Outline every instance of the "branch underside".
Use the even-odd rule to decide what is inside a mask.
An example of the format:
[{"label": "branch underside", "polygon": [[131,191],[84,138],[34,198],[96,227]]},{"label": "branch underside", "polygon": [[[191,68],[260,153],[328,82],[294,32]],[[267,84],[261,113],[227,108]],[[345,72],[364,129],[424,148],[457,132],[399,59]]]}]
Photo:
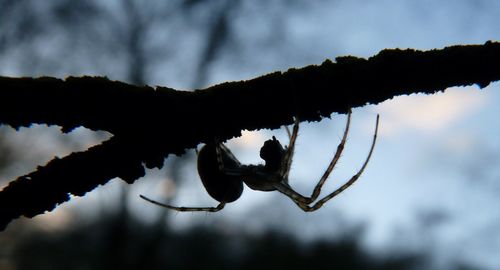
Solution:
[{"label": "branch underside", "polygon": [[293,117],[297,116],[301,121],[318,121],[335,113],[345,113],[351,108],[378,103],[396,96],[417,93],[432,94],[453,86],[478,85],[482,88],[500,79],[500,42],[488,42],[483,45],[454,46],[438,50],[425,51],[405,50],[384,50],[369,59],[350,57],[338,57],[335,63],[328,60],[319,65],[272,73],[252,80],[219,84],[206,89],[190,92],[161,87],[135,86],[99,77],[70,77],[65,80],[46,77],[40,78],[14,78],[0,77],[0,124],[6,124],[16,128],[36,124],[59,125],[65,133],[80,126],[95,130],[105,130],[115,135],[111,139],[86,151],[75,153],[60,159],[56,158],[34,172],[14,180],[0,192],[0,230],[12,220],[22,215],[31,217],[53,209],[59,204],[69,200],[69,194],[82,195],[115,177],[119,177],[131,183],[144,175],[144,167],[161,167],[167,154],[181,154],[187,149],[196,147],[200,143],[213,141],[216,137],[221,142],[240,135],[241,130],[273,129],[293,123]]}]

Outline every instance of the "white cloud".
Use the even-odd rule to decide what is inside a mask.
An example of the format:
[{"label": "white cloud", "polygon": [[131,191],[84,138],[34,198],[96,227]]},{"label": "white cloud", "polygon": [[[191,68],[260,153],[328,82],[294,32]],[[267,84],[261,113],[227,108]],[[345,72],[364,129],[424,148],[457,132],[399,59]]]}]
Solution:
[{"label": "white cloud", "polygon": [[262,144],[264,140],[264,138],[261,132],[249,131],[245,130],[243,131],[242,132],[242,136],[236,140],[234,140],[234,143],[239,147],[247,149],[257,147],[257,146]]},{"label": "white cloud", "polygon": [[382,121],[380,133],[386,136],[395,135],[404,131],[409,132],[414,131],[430,133],[446,128],[450,125],[470,112],[477,110],[487,102],[487,98],[486,94],[479,92],[476,87],[457,87],[446,90],[445,92],[432,95],[420,95],[403,96],[384,102],[377,107],[377,111],[380,113]]}]

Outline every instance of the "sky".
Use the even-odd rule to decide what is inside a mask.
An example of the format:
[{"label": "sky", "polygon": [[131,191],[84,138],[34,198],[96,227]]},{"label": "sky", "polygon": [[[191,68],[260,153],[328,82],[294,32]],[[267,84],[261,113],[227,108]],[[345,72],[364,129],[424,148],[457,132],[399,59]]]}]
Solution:
[{"label": "sky", "polygon": [[[359,169],[368,152],[376,114],[380,114],[380,135],[372,158],[365,173],[357,183],[317,212],[304,214],[281,194],[253,192],[247,188],[240,200],[227,206],[222,216],[256,230],[270,225],[292,231],[299,236],[320,238],[337,234],[342,222],[366,224],[365,243],[372,251],[383,247],[396,248],[402,238],[410,246],[432,250],[443,263],[448,259],[474,260],[478,265],[492,269],[498,269],[500,262],[497,255],[500,245],[500,213],[496,207],[499,203],[500,150],[499,146],[500,124],[497,120],[500,84],[495,83],[482,90],[475,86],[453,88],[432,96],[416,95],[397,97],[379,104],[353,110],[352,127],[344,155],[335,170],[323,191],[331,190],[345,181]],[[425,50],[459,44],[479,44],[500,38],[500,3],[492,1],[365,1],[360,9],[359,1],[340,1],[323,3],[290,12],[283,24],[288,26],[285,38],[287,47],[259,52],[264,57],[254,57],[250,49],[243,49],[240,57],[244,60],[231,66],[231,59],[218,62],[212,77],[212,83],[251,78],[271,71],[322,63],[323,59],[344,55],[368,57],[385,48],[412,48]],[[345,121],[345,116],[333,115],[332,120],[326,119],[318,123],[302,124],[290,178],[292,186],[304,194],[309,194],[327,166],[341,137]],[[281,130],[255,134],[251,133],[229,144],[242,161],[258,163],[258,150],[263,142],[273,134],[278,134],[281,141],[287,141],[285,133]],[[193,183],[189,189],[180,192],[176,203],[184,205],[215,205],[214,201],[206,197],[200,184]],[[209,224],[217,223],[218,216],[190,214],[175,214],[175,219],[181,227],[194,220]],[[249,46],[258,43],[252,33],[245,33]],[[279,205],[281,218],[276,218],[277,212],[270,209],[272,205]],[[247,30],[248,21],[243,18],[240,26]],[[266,216],[268,221],[255,215]]]},{"label": "sky", "polygon": [[[383,246],[390,247],[403,238],[408,245],[433,250],[440,260],[453,259],[474,260],[478,265],[492,269],[498,269],[500,261],[496,255],[500,247],[500,213],[496,207],[499,203],[499,146],[500,124],[497,120],[500,84],[495,83],[481,90],[476,86],[452,88],[432,96],[416,95],[397,97],[377,105],[353,110],[351,131],[344,155],[330,180],[339,186],[359,169],[368,151],[376,114],[381,114],[380,134],[374,154],[365,173],[357,183],[316,213],[304,214],[282,195],[253,192],[247,189],[241,199],[227,207],[223,216],[251,227],[260,228],[271,224],[279,228],[288,228],[298,235],[322,238],[336,233],[338,222],[367,223],[366,245],[374,250]],[[479,44],[500,38],[500,3],[495,1],[365,1],[360,9],[359,1],[336,1],[290,12],[284,24],[289,25],[285,39],[287,46],[279,50],[263,51],[264,57],[252,57],[252,53],[242,53],[246,66],[232,65],[221,59],[212,78],[212,83],[250,78],[274,70],[285,70],[290,67],[321,63],[324,59],[344,55],[368,57],[385,48],[401,48],[430,49],[459,44]],[[303,194],[310,192],[328,164],[341,137],[345,120],[344,116],[333,115],[333,120],[326,119],[322,122],[302,125],[290,181]],[[278,134],[281,140],[287,142],[283,130],[248,135],[233,144],[239,158],[256,164],[260,145],[273,134]],[[203,191],[199,185],[188,190],[175,201],[180,204],[196,204]],[[273,205],[286,205],[287,217],[271,221],[263,221],[252,215],[276,216],[274,212],[264,213]],[[216,222],[217,217],[188,214],[177,214],[179,224],[199,219],[206,223]],[[211,199],[200,200],[199,204],[215,204]],[[253,35],[247,34],[248,42],[252,44]],[[348,221],[335,221],[336,216]],[[327,185],[325,191],[335,188]]]},{"label": "sky", "polygon": [[[498,120],[500,99],[500,83],[496,82],[483,89],[473,86],[451,88],[440,94],[400,96],[377,104],[353,109],[351,128],[342,158],[323,189],[324,193],[337,187],[357,172],[367,155],[373,134],[376,115],[380,114],[379,137],[369,164],[360,180],[317,212],[304,214],[287,197],[275,192],[256,192],[246,188],[241,198],[216,214],[177,213],[171,220],[179,229],[194,223],[222,226],[242,227],[255,232],[271,227],[285,230],[306,240],[336,236],[350,226],[364,225],[364,243],[369,250],[396,249],[405,242],[405,248],[432,250],[443,265],[449,258],[471,261],[487,269],[499,269],[500,257],[496,256],[500,247],[500,195],[500,124]],[[346,55],[368,57],[385,48],[414,48],[423,50],[461,44],[482,44],[489,40],[500,40],[500,0],[414,1],[409,0],[355,1],[339,0],[335,1],[318,1],[308,5],[296,0],[296,6],[269,8],[271,13],[288,12],[275,21],[258,16],[259,8],[247,1],[239,12],[234,13],[233,29],[237,34],[235,49],[215,60],[209,74],[209,85],[226,81],[248,79],[274,71],[320,63],[326,59]],[[343,133],[346,116],[335,115],[320,122],[301,124],[289,183],[301,193],[308,195],[328,165]],[[82,198],[77,198],[53,213],[37,217],[44,224],[64,224],[71,221],[70,209],[92,215],[92,206],[98,204],[113,204],[114,189],[122,184],[119,180],[113,180],[105,187]],[[283,143],[288,144],[286,133],[282,130],[244,132],[243,136],[227,144],[244,163],[259,163],[258,152],[264,141],[275,135]],[[216,202],[207,195],[196,175],[195,164],[187,164],[183,170],[186,180],[176,188],[177,196],[173,203],[184,206],[216,206]],[[163,85],[180,89],[189,89],[192,85],[176,64],[197,56],[180,48],[177,57],[168,62],[150,78],[150,85]],[[162,171],[150,170],[147,179],[136,182],[132,189],[134,195],[143,194],[159,200],[166,194],[157,191],[171,186]],[[75,148],[84,149],[94,142],[86,135],[89,131],[80,129],[69,135],[61,135],[55,130],[37,145],[45,145],[52,140],[64,140],[64,136],[81,136],[82,140]],[[148,220],[158,213],[156,208],[132,196],[128,204],[140,216]],[[12,134],[12,144],[23,144],[23,136],[33,136],[38,133],[36,129]],[[32,151],[49,152],[45,156],[62,155],[70,149],[43,149],[25,146]],[[278,25],[282,31],[273,34],[271,24]],[[278,45],[265,45],[272,38],[279,39]],[[185,50],[192,47],[188,41]],[[199,38],[193,35],[192,42]],[[56,218],[62,222],[53,223]]]}]

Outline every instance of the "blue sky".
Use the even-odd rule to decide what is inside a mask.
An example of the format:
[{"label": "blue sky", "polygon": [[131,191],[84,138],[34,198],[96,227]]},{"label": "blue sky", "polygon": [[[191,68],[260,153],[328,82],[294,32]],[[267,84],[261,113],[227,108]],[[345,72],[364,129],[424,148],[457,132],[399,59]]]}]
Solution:
[{"label": "blue sky", "polygon": [[[324,190],[332,190],[353,175],[363,162],[370,145],[376,114],[381,116],[379,139],[366,172],[356,184],[315,213],[304,214],[287,198],[277,193],[259,193],[246,189],[241,199],[229,205],[222,213],[212,214],[181,213],[173,215],[172,222],[179,227],[198,222],[215,226],[242,227],[257,231],[271,227],[281,228],[305,239],[335,237],[347,227],[362,223],[366,225],[365,244],[374,252],[382,247],[396,249],[404,243],[405,248],[431,249],[444,265],[448,259],[472,260],[487,269],[499,269],[500,259],[496,256],[500,248],[500,195],[500,124],[498,120],[500,99],[500,83],[495,83],[481,90],[476,86],[453,88],[432,96],[415,95],[398,97],[380,104],[354,109],[352,117],[352,126],[345,152]],[[276,22],[258,14],[259,10],[249,0],[235,17],[233,26],[238,40],[231,51],[213,62],[209,84],[233,80],[249,79],[273,71],[321,63],[324,59],[344,55],[368,57],[385,48],[433,49],[458,44],[481,44],[489,40],[500,40],[500,1],[451,1],[411,0],[355,1],[319,1],[314,4],[269,8],[268,13],[288,12]],[[327,166],[342,135],[346,116],[333,115],[331,119],[301,125],[290,182],[300,193],[309,194]],[[113,204],[114,189],[122,183],[114,179],[108,186],[83,198],[76,199],[50,214],[36,218],[43,224],[54,224],[54,219],[71,223],[71,210],[91,215],[95,204]],[[189,75],[178,65],[197,55],[188,50],[194,45],[187,42],[169,62],[151,78],[151,85],[164,85],[181,89],[190,89]],[[244,136],[228,143],[240,160],[247,163],[258,163],[258,149],[273,133],[283,142],[288,141],[283,129],[263,132],[245,132]],[[184,169],[186,180],[177,190],[176,205],[217,205],[205,192],[195,173],[195,164],[190,164]],[[166,195],[158,190],[168,187],[168,181],[150,180],[165,178],[163,172],[149,171],[149,179],[139,181],[132,188],[134,194],[142,193],[155,198]],[[63,155],[69,149],[44,149],[39,145],[54,145],[65,136],[53,130],[39,139],[38,147],[24,146],[33,151],[39,151],[49,158],[55,154]],[[133,196],[129,205],[145,218],[154,216],[157,209]],[[80,129],[70,136],[81,136],[80,148],[84,149],[94,141],[85,139],[88,132]],[[12,142],[22,144],[24,136],[37,136],[35,130],[18,132]],[[273,32],[277,24],[283,32]],[[267,45],[273,37],[280,41]],[[193,34],[192,43],[200,38]]]},{"label": "blue sky", "polygon": [[[500,85],[496,83],[482,90],[475,86],[448,89],[443,93],[431,96],[415,95],[394,98],[381,104],[353,110],[352,128],[344,155],[329,183],[339,185],[359,169],[368,151],[376,113],[381,114],[380,135],[374,155],[363,177],[351,188],[316,213],[303,214],[285,197],[279,194],[253,192],[247,189],[241,199],[228,207],[222,215],[252,228],[264,228],[270,224],[280,228],[287,228],[300,236],[326,237],[337,234],[343,222],[363,222],[367,224],[366,244],[374,250],[381,247],[397,248],[404,241],[406,248],[433,250],[443,263],[448,259],[472,260],[482,266],[497,269],[500,263],[496,255],[500,247],[500,217],[498,210],[500,148],[499,143],[500,125],[497,119]],[[218,61],[212,77],[212,83],[250,78],[274,70],[285,70],[290,67],[321,63],[325,58],[333,58],[340,55],[370,56],[385,48],[405,48],[430,49],[459,44],[479,44],[500,38],[500,3],[494,1],[339,1],[291,11],[284,24],[288,26],[284,39],[286,46],[260,51],[256,58],[251,46],[259,47],[258,34],[246,33],[248,44],[238,56],[244,61],[232,61],[235,57]],[[302,125],[290,182],[302,193],[308,194],[325,169],[342,134],[345,117],[333,115],[333,120],[326,119],[320,123]],[[232,144],[241,160],[257,163],[259,146],[273,134],[278,134],[282,141],[287,141],[283,130],[246,135]],[[202,187],[194,183],[190,190],[182,191],[177,204],[215,204],[209,199],[204,199]],[[179,224],[196,220],[206,223],[217,222],[218,217],[209,215],[177,214],[176,219]],[[276,211],[268,210],[274,205],[279,206],[281,218],[276,219]],[[239,26],[251,32],[246,21]],[[254,215],[268,216],[269,220],[257,219]],[[333,186],[328,185],[324,190],[333,190]]]}]

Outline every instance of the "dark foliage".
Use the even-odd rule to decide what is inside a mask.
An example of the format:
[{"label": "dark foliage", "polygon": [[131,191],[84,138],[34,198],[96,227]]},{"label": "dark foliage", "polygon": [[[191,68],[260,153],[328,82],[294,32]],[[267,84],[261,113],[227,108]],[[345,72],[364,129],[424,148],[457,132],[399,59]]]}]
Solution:
[{"label": "dark foliage", "polygon": [[240,232],[227,233],[227,231],[198,227],[179,233],[168,232],[154,225],[147,226],[139,222],[127,223],[118,223],[112,217],[101,222],[79,227],[66,232],[49,233],[39,232],[26,235],[13,252],[13,262],[17,269],[166,269],[306,269],[341,269],[345,270],[356,269],[362,270],[381,269],[417,269],[427,262],[427,257],[417,254],[394,254],[389,257],[378,257],[370,255],[362,250],[355,232],[342,239],[331,241],[322,241],[303,244],[287,234],[272,232],[256,235]]}]

